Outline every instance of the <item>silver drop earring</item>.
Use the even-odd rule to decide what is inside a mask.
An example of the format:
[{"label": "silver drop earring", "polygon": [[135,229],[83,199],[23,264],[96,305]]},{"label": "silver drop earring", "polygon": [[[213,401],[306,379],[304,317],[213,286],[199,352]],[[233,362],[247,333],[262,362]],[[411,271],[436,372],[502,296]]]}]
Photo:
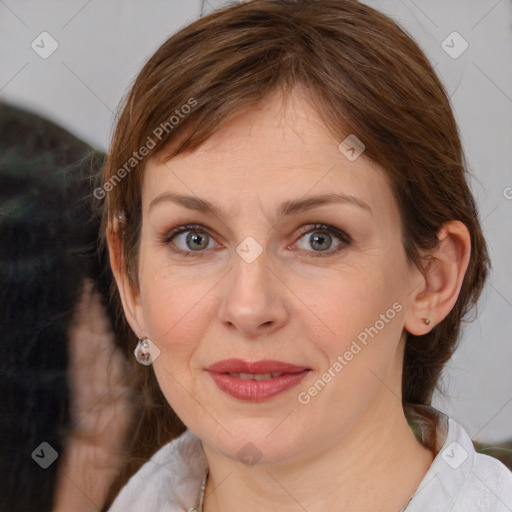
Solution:
[{"label": "silver drop earring", "polygon": [[149,337],[142,337],[138,342],[134,352],[135,357],[138,362],[143,365],[147,366],[152,364],[152,359],[150,349],[151,349]]}]

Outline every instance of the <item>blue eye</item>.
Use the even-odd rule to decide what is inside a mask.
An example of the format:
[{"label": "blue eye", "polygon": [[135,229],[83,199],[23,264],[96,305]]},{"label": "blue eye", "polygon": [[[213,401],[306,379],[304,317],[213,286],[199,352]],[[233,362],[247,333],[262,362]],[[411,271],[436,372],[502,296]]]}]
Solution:
[{"label": "blue eye", "polygon": [[[320,224],[315,224],[314,229],[310,229],[300,237],[296,243],[299,244],[304,238],[307,245],[315,250],[311,251],[306,247],[300,247],[300,249],[309,252],[316,252],[315,256],[322,256],[321,252],[326,252],[328,256],[339,251],[351,243],[350,236],[338,229],[331,226]],[[335,249],[330,250],[335,239],[337,239],[341,242]]]},{"label": "blue eye", "polygon": [[[166,244],[170,244],[171,240],[178,248],[178,250],[172,248],[173,251],[184,255],[185,256],[202,256],[203,249],[213,248],[209,245],[214,239],[205,231],[205,228],[199,225],[186,225],[173,229],[162,241]],[[181,241],[181,247],[179,244]]]},{"label": "blue eye", "polygon": [[[183,256],[196,256],[201,257],[209,252],[205,249],[212,249],[219,246],[204,226],[195,224],[176,227],[163,237],[159,241],[165,245],[168,245],[173,252]],[[320,256],[330,256],[340,251],[351,243],[352,240],[350,236],[344,232],[331,226],[322,224],[315,224],[311,230],[311,226],[306,226],[307,231],[302,230],[301,237],[292,245],[299,244],[304,238],[309,247],[298,247],[301,251],[310,253],[309,256],[317,257]],[[334,239],[339,241],[338,246],[331,250]]]}]

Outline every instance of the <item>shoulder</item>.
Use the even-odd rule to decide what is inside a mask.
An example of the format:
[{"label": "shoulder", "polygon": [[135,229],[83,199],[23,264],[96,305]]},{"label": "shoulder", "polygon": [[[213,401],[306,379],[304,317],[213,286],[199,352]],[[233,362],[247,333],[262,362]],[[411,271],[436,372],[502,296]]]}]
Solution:
[{"label": "shoulder", "polygon": [[512,472],[502,463],[498,460],[485,454],[475,453],[472,470],[468,475],[461,493],[458,505],[461,511],[464,506],[467,511],[470,505],[477,510],[493,512],[508,512],[512,510]]},{"label": "shoulder", "polygon": [[[475,510],[493,512],[503,512],[512,510],[512,472],[500,461],[485,454],[477,453],[470,437],[463,427],[450,418],[450,427],[453,441],[444,450],[442,455],[446,461],[452,453],[452,449],[462,451],[461,456],[467,458],[467,465],[462,464],[460,469],[464,477],[463,483],[457,498],[454,512]],[[449,468],[453,471],[457,471],[457,468]]]},{"label": "shoulder", "polygon": [[441,510],[450,510],[450,512],[512,512],[512,472],[503,464],[495,458],[476,452],[471,438],[462,426],[452,419],[440,414],[440,423],[446,425],[440,429],[444,431],[438,453],[416,492],[410,504],[407,508],[407,512],[437,512]]},{"label": "shoulder", "polygon": [[188,428],[182,435],[162,447],[144,464],[122,489],[109,510],[109,512],[127,512],[145,510],[158,510],[164,512],[170,512],[186,510],[194,506],[203,473],[207,464],[200,440]]}]

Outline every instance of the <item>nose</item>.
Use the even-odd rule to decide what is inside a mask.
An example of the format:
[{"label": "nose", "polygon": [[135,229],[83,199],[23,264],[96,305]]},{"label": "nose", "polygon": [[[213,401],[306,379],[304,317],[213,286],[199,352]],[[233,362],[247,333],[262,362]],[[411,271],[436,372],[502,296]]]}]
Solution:
[{"label": "nose", "polygon": [[230,329],[235,329],[245,338],[255,338],[263,335],[267,336],[279,329],[286,323],[288,315],[286,307],[282,280],[269,265],[266,251],[265,250],[253,261],[249,263],[235,252],[232,272],[228,275],[222,290],[222,302],[218,313],[220,321]]}]

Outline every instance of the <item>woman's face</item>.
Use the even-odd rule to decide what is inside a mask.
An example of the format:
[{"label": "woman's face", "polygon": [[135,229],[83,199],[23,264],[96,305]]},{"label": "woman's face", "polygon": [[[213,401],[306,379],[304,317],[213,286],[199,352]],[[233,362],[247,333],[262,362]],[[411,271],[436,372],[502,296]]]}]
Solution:
[{"label": "woman's face", "polygon": [[[398,209],[382,168],[367,159],[364,153],[352,161],[339,150],[340,140],[334,139],[309,103],[295,91],[284,110],[279,94],[268,98],[257,110],[242,114],[193,153],[179,155],[165,163],[149,160],[145,173],[142,198],[143,217],[139,258],[139,290],[134,299],[134,314],[130,319],[137,335],[147,335],[161,351],[153,366],[164,396],[185,424],[209,446],[233,459],[241,459],[247,449],[263,463],[292,461],[325,451],[345,437],[382,428],[386,417],[401,409],[400,394],[404,336],[403,328],[416,275],[408,266],[402,245]],[[253,400],[241,399],[221,390],[206,367],[231,357],[248,361],[275,360],[308,368],[300,382],[276,395]],[[341,193],[357,199],[303,202],[309,198]],[[198,225],[172,237],[172,229],[189,224]],[[217,214],[196,207],[206,203],[213,205]],[[191,198],[178,203],[168,193]],[[289,207],[300,200],[302,207]]]}]

